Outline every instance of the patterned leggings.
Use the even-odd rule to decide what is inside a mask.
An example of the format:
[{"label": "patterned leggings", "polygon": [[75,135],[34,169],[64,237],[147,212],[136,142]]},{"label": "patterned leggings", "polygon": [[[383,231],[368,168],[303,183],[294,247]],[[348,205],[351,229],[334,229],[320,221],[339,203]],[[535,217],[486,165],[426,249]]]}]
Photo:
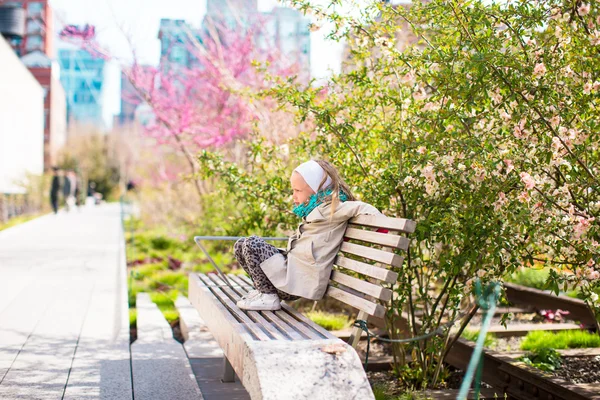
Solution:
[{"label": "patterned leggings", "polygon": [[261,263],[279,252],[277,248],[267,243],[262,239],[256,236],[251,236],[246,238],[242,238],[237,241],[234,246],[234,251],[235,257],[244,270],[249,274],[257,290],[262,293],[277,294],[280,299],[289,301],[298,299],[298,297],[281,291],[274,286],[260,267]]}]

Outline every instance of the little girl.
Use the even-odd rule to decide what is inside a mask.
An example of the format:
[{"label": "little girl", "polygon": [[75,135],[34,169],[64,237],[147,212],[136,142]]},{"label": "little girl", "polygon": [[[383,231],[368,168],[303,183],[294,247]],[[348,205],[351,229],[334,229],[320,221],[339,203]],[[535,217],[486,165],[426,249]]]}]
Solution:
[{"label": "little girl", "polygon": [[311,161],[302,164],[293,171],[291,178],[295,214],[302,218],[300,225],[288,241],[287,248],[283,253],[257,236],[239,239],[234,246],[235,257],[244,270],[250,275],[256,287],[236,303],[242,310],[280,310],[280,300],[294,300],[300,297],[315,300],[321,299],[325,294],[331,273],[334,260],[341,246],[349,219],[362,214],[382,214],[371,205],[356,200],[336,169],[326,161]]}]

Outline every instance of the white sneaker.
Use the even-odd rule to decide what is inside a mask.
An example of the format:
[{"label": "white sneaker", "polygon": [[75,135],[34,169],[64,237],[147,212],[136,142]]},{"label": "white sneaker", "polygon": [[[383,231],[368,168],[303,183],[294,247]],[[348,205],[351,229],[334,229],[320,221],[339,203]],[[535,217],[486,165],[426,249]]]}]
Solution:
[{"label": "white sneaker", "polygon": [[241,309],[245,310],[264,311],[272,311],[281,309],[280,300],[277,294],[272,294],[260,293],[252,298],[242,299],[237,302],[237,306]]},{"label": "white sneaker", "polygon": [[253,289],[241,297],[242,300],[245,300],[250,299],[256,296],[261,293],[258,290],[254,289]]}]

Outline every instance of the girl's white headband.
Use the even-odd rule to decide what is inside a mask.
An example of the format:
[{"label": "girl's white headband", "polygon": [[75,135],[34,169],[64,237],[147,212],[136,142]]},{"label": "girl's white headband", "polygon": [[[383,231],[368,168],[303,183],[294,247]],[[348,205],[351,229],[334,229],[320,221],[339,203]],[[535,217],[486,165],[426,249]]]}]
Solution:
[{"label": "girl's white headband", "polygon": [[304,163],[297,167],[294,171],[298,172],[304,179],[314,192],[317,193],[319,188],[319,185],[323,179],[324,176],[327,176],[327,178],[323,188],[327,188],[332,182],[331,178],[326,173],[320,165],[314,160],[311,160]]}]

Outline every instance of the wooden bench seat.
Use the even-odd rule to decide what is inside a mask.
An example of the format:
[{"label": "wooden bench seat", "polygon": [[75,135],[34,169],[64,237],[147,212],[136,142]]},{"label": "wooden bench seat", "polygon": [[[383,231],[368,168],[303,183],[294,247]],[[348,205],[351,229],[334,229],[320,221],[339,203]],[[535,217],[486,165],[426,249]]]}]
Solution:
[{"label": "wooden bench seat", "polygon": [[[231,286],[217,274],[190,274],[188,297],[225,353],[225,381],[233,381],[235,372],[253,399],[374,399],[373,394],[359,358],[354,348],[360,337],[360,330],[356,327],[348,345],[283,302],[280,311],[243,311],[235,303],[253,287],[251,280],[244,276],[227,275]],[[350,305],[359,311],[358,318],[366,320],[370,315],[381,319],[386,313],[385,303],[391,299],[392,293],[389,286],[396,281],[404,259],[393,250],[407,250],[408,238],[395,233],[407,233],[415,231],[414,221],[386,217],[365,215],[352,219],[344,235],[349,241],[343,243],[337,258],[326,295]],[[385,228],[389,234],[373,232],[372,228]],[[384,249],[372,247],[382,245]]]}]

